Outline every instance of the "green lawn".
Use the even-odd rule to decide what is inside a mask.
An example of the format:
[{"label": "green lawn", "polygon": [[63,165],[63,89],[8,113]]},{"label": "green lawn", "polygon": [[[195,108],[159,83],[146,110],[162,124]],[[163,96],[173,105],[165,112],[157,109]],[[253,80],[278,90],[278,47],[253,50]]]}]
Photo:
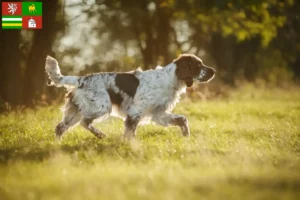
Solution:
[{"label": "green lawn", "polygon": [[189,120],[192,136],[188,139],[182,137],[178,128],[172,127],[166,128],[154,125],[142,126],[138,128],[137,140],[130,142],[125,142],[120,139],[123,129],[122,122],[118,119],[110,119],[96,125],[108,135],[107,139],[99,140],[90,133],[78,126],[67,132],[62,141],[56,141],[54,134],[54,128],[62,116],[57,106],[14,112],[7,115],[0,115],[0,200],[13,199],[80,199],[161,199],[165,200],[184,199],[300,199],[300,89],[280,90],[256,90],[251,87],[232,92],[227,98],[204,101],[184,99],[176,108],[174,112],[186,115]]}]

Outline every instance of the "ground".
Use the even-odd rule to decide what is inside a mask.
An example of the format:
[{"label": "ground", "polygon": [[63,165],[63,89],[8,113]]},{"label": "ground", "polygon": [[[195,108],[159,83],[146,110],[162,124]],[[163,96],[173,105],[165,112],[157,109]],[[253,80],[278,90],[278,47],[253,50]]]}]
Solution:
[{"label": "ground", "polygon": [[162,199],[166,200],[181,199],[297,199],[300,195],[300,89],[263,89],[257,90],[249,86],[231,93],[225,98],[217,98],[205,101],[200,101],[195,98],[182,100],[174,112],[186,115],[189,120],[191,131],[191,137],[187,139],[182,137],[177,127],[165,128],[155,125],[139,126],[137,140],[130,142],[125,142],[120,139],[123,128],[122,122],[117,119],[108,120],[96,125],[109,136],[101,141],[79,126],[67,132],[62,141],[57,141],[54,137],[54,128],[61,118],[61,113],[58,106],[41,107],[34,110],[27,109],[0,115],[0,200],[11,199],[81,199]]}]

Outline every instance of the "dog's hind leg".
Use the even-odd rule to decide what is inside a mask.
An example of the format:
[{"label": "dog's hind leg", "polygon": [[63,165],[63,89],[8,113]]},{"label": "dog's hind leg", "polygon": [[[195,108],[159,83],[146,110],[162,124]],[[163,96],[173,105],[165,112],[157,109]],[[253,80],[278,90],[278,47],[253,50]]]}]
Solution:
[{"label": "dog's hind leg", "polygon": [[106,90],[102,90],[97,93],[97,95],[86,95],[86,99],[89,103],[88,109],[84,109],[81,111],[82,117],[80,124],[82,127],[88,130],[94,135],[100,139],[106,138],[106,134],[105,134],[101,131],[95,128],[92,124],[93,120],[97,119],[98,120],[103,120],[107,117],[108,117],[112,109],[112,106],[110,102],[110,98],[109,95]]},{"label": "dog's hind leg", "polygon": [[94,135],[98,138],[100,139],[104,139],[106,136],[106,134],[105,134],[101,131],[95,128],[92,124],[92,121],[95,119],[88,118],[84,118],[80,121],[80,125],[84,128],[88,130]]},{"label": "dog's hind leg", "polygon": [[79,122],[82,117],[78,110],[77,106],[69,99],[66,104],[64,110],[64,115],[62,121],[57,125],[55,130],[56,134],[56,137],[60,139],[68,128],[72,127],[74,125],[78,122]]}]

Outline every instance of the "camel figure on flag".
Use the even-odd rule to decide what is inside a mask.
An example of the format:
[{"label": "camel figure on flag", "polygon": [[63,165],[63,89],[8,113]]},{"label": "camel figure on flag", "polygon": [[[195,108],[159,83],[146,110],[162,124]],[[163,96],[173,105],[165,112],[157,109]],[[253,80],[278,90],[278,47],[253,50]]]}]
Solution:
[{"label": "camel figure on flag", "polygon": [[28,7],[30,13],[32,13],[36,12],[36,9],[34,4],[32,4],[32,5]]}]

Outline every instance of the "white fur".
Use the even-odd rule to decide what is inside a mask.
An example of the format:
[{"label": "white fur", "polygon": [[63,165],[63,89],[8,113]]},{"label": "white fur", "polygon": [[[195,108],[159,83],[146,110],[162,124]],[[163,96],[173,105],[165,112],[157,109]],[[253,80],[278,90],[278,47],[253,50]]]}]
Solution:
[{"label": "white fur", "polygon": [[[84,123],[84,119],[103,119],[111,115],[119,117],[123,119],[133,119],[140,123],[147,123],[151,120],[163,126],[173,125],[177,125],[181,127],[184,136],[188,136],[189,132],[188,123],[185,117],[181,115],[172,114],[171,112],[180,99],[180,95],[186,91],[186,85],[184,81],[178,79],[175,72],[177,67],[175,63],[173,62],[164,67],[158,67],[154,70],[132,72],[139,81],[139,85],[133,98],[122,91],[115,83],[116,73],[99,73],[81,77],[77,76],[63,76],[60,71],[57,61],[49,55],[46,60],[46,70],[53,85],[60,87],[61,86],[68,87],[69,91],[72,95],[72,99],[67,103],[63,121],[58,125],[57,135],[62,135],[61,130],[65,131],[68,127],[73,125],[79,120],[81,120],[81,125],[89,130],[99,137],[104,138],[105,134],[86,123]],[[113,106],[109,95],[108,90],[111,90],[122,96],[123,100],[122,104],[118,107]],[[131,130],[127,127],[124,134],[128,138],[134,137],[135,127]],[[200,78],[206,74],[201,71]],[[124,123],[128,126],[129,121]]]},{"label": "white fur", "polygon": [[78,86],[77,80],[77,76],[64,76],[61,74],[59,66],[57,60],[50,56],[47,56],[46,60],[46,64],[45,68],[48,74],[51,78],[51,82],[50,85],[54,85],[58,87],[67,86],[74,86],[74,87]]},{"label": "white fur", "polygon": [[[170,112],[180,100],[180,94],[185,93],[185,86],[184,82],[178,80],[175,75],[176,64],[172,63],[163,68],[159,67],[154,70],[142,71],[137,71],[136,76],[141,82],[133,99],[126,94],[120,91],[115,85],[115,76],[109,76],[105,73],[100,73],[95,76],[89,84],[90,88],[89,90],[78,90],[77,88],[81,81],[79,76],[65,76],[61,75],[57,61],[48,55],[46,62],[46,70],[48,73],[53,84],[57,86],[73,86],[72,92],[75,94],[75,100],[81,109],[84,116],[92,115],[94,111],[98,111],[98,107],[102,105],[104,100],[108,110],[112,110],[112,106],[110,102],[109,97],[106,91],[107,88],[112,88],[117,92],[121,92],[124,99],[121,109],[115,109],[110,113],[114,116],[120,117],[124,119],[128,113],[132,115],[140,114],[142,118],[142,120],[151,118],[161,112]],[[94,93],[98,93],[96,103],[92,103],[88,100],[94,98]]]}]

